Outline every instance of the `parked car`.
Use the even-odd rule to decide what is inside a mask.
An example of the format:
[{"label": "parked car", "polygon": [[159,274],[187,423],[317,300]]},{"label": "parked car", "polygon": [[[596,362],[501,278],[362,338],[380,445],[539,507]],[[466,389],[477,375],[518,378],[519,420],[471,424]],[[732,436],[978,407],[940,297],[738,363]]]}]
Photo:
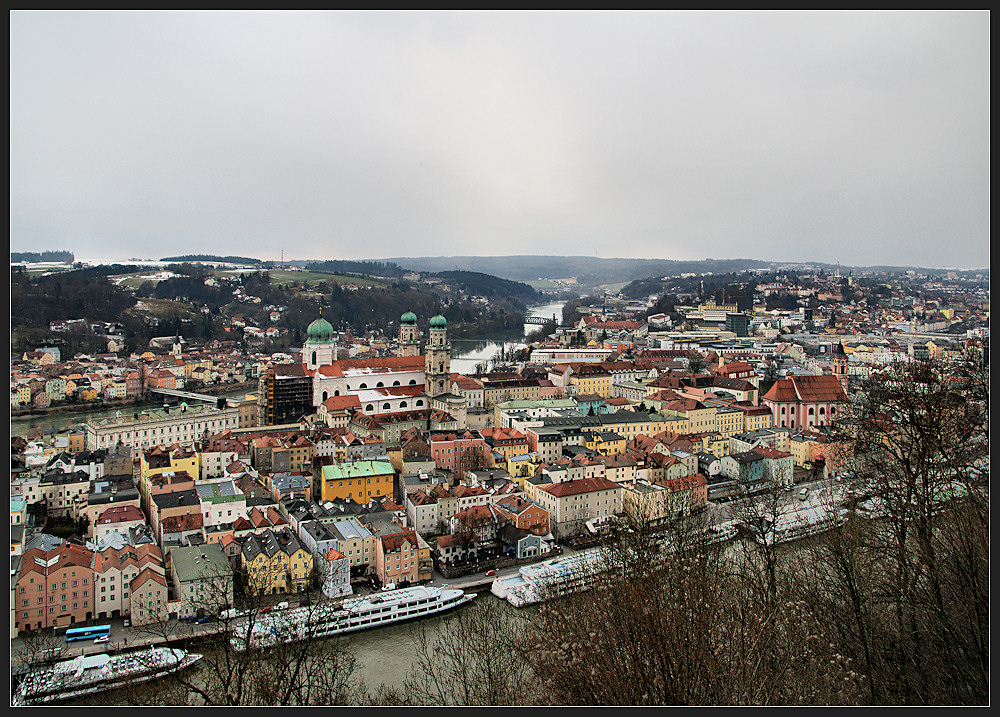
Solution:
[{"label": "parked car", "polygon": [[494,569],[490,569],[485,572],[485,576],[489,577],[491,576],[495,576],[496,574],[496,570]]},{"label": "parked car", "polygon": [[109,642],[109,636],[107,635],[103,635],[96,638],[92,641],[96,644],[101,643],[105,643]]},{"label": "parked car", "polygon": [[269,613],[272,609],[271,606],[263,606],[259,611],[260,615],[261,614]]},{"label": "parked car", "polygon": [[803,487],[799,493],[798,497],[800,501],[805,501],[808,495],[809,491],[808,487]]},{"label": "parked car", "polygon": [[390,582],[385,585],[380,589],[383,591],[388,591],[393,590],[397,587],[396,586],[395,584]]},{"label": "parked car", "polygon": [[208,623],[213,621],[213,617],[209,615],[207,615],[202,617],[197,620],[197,623],[200,624]]},{"label": "parked car", "polygon": [[130,620],[128,619],[124,619],[123,622],[123,627],[130,627]]}]

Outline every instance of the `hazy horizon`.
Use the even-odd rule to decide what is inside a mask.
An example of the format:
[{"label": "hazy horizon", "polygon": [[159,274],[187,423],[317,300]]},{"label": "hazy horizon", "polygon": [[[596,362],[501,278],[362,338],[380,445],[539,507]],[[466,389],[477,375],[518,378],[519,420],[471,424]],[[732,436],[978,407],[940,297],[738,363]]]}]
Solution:
[{"label": "hazy horizon", "polygon": [[990,152],[990,16],[988,11],[595,12],[143,11],[14,11],[10,12],[10,230],[12,250],[67,247],[83,260],[197,253],[253,255],[268,260],[321,258],[383,260],[387,257],[528,254],[695,260],[707,256],[745,257],[773,262],[978,268],[989,265]]}]

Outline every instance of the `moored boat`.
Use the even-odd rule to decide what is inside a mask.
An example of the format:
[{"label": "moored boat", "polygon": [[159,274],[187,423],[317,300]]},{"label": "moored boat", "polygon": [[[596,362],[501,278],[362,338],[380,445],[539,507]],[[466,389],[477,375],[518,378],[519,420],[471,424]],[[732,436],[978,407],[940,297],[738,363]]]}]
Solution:
[{"label": "moored boat", "polygon": [[284,643],[331,636],[378,627],[452,610],[474,599],[476,595],[459,589],[419,586],[389,591],[369,596],[349,598],[337,603],[327,603],[277,612],[258,617],[252,623],[237,627],[231,643],[236,650],[245,650],[248,644],[253,648],[262,648]]},{"label": "moored boat", "polygon": [[20,684],[17,695],[22,704],[44,704],[96,693],[150,680],[189,667],[202,658],[201,654],[190,653],[177,648],[152,647],[152,648],[112,654],[103,653],[82,656],[29,670]]},{"label": "moored boat", "polygon": [[520,607],[537,603],[548,597],[587,589],[604,569],[604,558],[599,549],[595,549],[547,560],[539,563],[521,566],[518,576],[496,579],[491,588],[494,595],[506,600],[516,607]]}]

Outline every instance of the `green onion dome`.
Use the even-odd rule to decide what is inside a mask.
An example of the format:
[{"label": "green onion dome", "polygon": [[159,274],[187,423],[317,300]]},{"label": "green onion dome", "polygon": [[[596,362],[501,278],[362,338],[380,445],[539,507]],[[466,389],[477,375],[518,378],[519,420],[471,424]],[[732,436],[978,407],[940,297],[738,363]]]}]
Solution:
[{"label": "green onion dome", "polygon": [[332,325],[321,317],[309,324],[307,331],[307,343],[331,343],[334,339],[334,330]]}]

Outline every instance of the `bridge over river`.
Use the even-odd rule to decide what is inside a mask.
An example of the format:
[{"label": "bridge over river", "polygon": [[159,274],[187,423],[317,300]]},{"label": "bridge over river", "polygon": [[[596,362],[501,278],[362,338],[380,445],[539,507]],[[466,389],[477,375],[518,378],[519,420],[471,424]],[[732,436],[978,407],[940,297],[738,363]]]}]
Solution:
[{"label": "bridge over river", "polygon": [[227,401],[226,397],[195,393],[172,389],[158,388],[152,388],[148,390],[153,393],[187,402],[194,402],[199,401],[218,405]]}]

